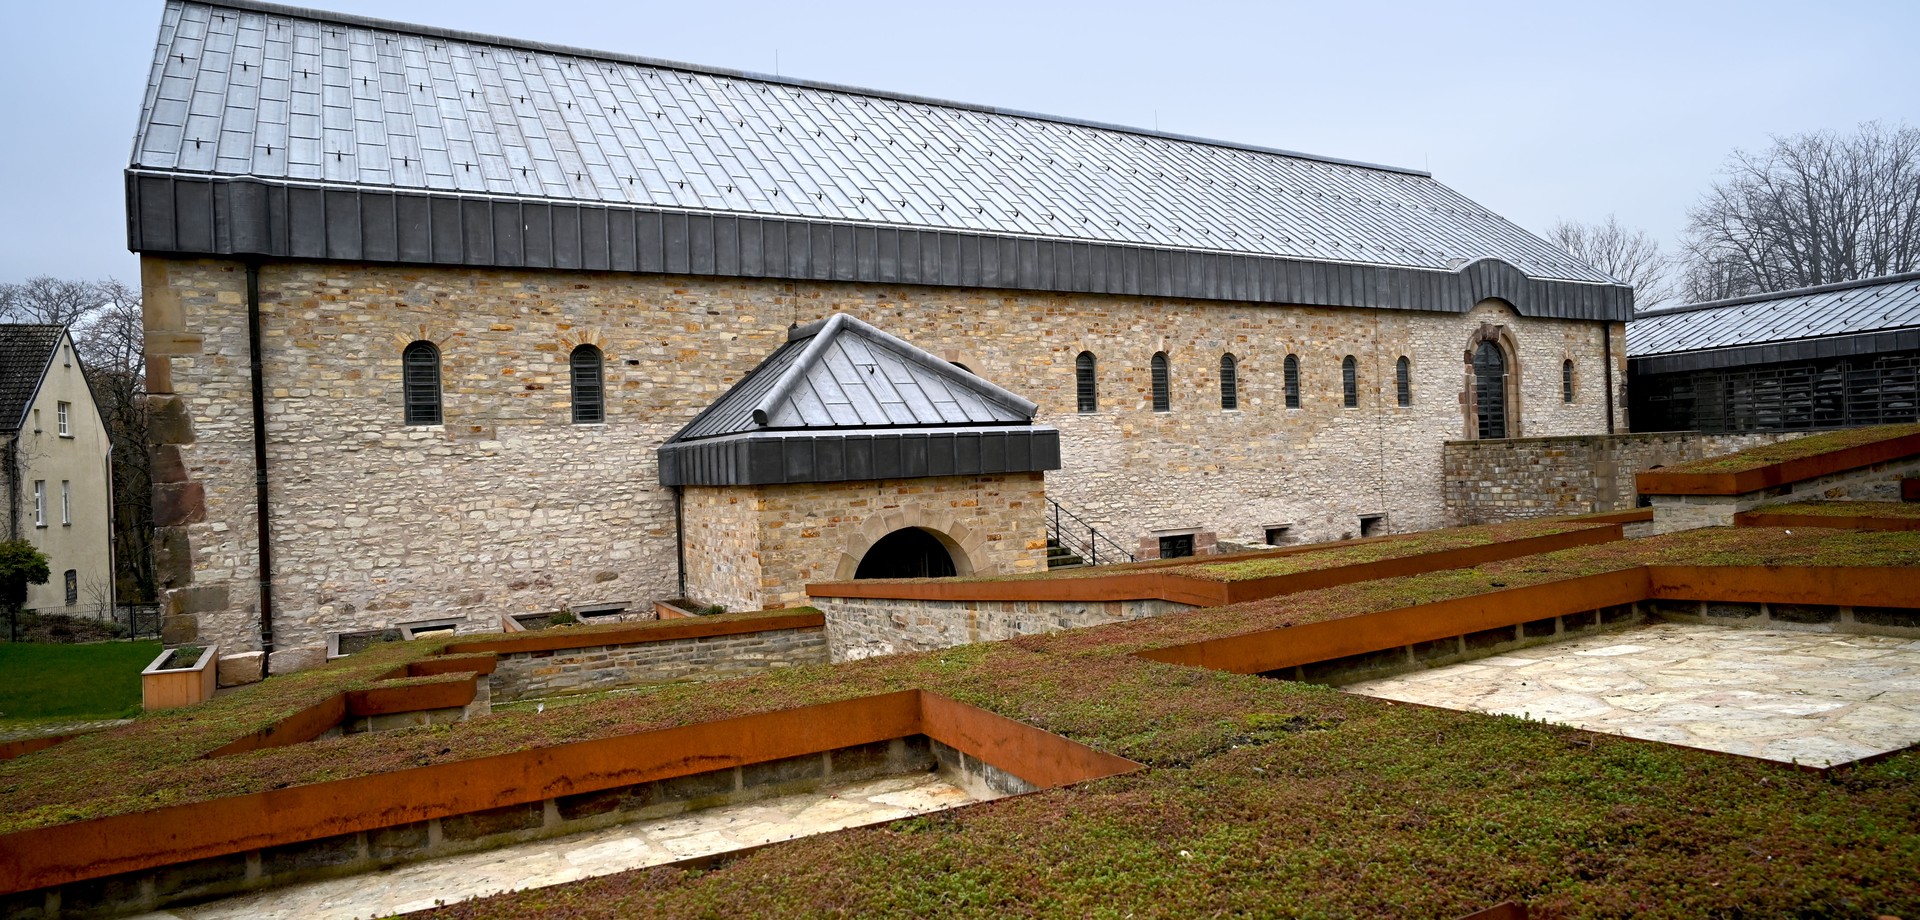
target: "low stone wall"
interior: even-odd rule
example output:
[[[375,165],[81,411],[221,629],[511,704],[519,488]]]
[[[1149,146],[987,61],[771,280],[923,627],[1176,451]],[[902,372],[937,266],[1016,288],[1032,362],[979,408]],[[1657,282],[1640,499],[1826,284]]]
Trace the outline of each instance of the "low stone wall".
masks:
[[[932,650],[980,642],[1151,617],[1196,608],[1192,605],[1157,599],[1111,601],[1005,601],[814,597],[811,602],[825,614],[828,652],[835,662],[901,653]]]
[[[1775,629],[1789,631],[1836,633],[1920,639],[1920,609],[1837,605],[1675,600],[1655,600],[1647,602],[1648,611],[1661,619],[1728,627]]]
[[[1453,526],[1490,523],[1536,517],[1629,509],[1636,506],[1635,474],[1649,469],[1724,454],[1805,434],[1796,432],[1713,435],[1688,432],[1449,441],[1443,447],[1443,493],[1449,523]]]
[[[1739,495],[1650,495],[1655,515],[1652,533],[1666,533],[1703,527],[1734,526],[1736,515],[1769,505],[1820,499],[1840,501],[1900,501],[1903,479],[1920,474],[1920,458],[1904,458]]]
[[[608,689],[658,681],[729,678],[759,673],[775,668],[827,662],[828,636],[825,628],[809,627],[551,650],[501,653],[489,683],[492,699],[501,702],[586,690]]]

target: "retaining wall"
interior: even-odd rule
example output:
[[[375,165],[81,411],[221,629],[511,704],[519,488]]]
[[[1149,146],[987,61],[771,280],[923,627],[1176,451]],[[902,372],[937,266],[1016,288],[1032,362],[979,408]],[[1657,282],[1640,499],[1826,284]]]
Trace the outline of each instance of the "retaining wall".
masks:
[[[596,645],[565,649],[503,652],[489,683],[494,699],[502,702],[561,693],[631,686],[644,683],[690,679],[716,679],[751,675],[775,668],[828,662],[828,633],[820,625],[720,635]]]
[[[1197,608],[1193,605],[1158,599],[1098,601],[1017,601],[815,597],[812,603],[826,614],[826,646],[833,662],[933,649],[1150,617]]]
[[[1536,517],[1628,509],[1636,506],[1635,474],[1653,468],[1719,455],[1798,436],[1805,432],[1711,435],[1692,432],[1602,435],[1450,441],[1443,446],[1443,493],[1449,525],[1481,524]]]

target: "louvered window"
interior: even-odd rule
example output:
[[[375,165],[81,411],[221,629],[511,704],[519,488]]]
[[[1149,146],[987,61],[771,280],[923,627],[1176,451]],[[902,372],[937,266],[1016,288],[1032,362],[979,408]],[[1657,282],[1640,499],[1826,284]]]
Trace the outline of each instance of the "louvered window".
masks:
[[[1096,360],[1092,352],[1082,351],[1076,359],[1076,386],[1078,411],[1082,413],[1092,413],[1098,410],[1096,375]]]
[[[1342,368],[1343,405],[1348,408],[1354,408],[1358,406],[1357,364],[1355,357],[1350,355],[1343,359]]]
[[[1220,391],[1221,409],[1226,410],[1234,410],[1238,408],[1237,380],[1237,360],[1233,354],[1222,354],[1220,361]]]
[[[1484,439],[1498,439],[1507,437],[1506,362],[1502,350],[1492,342],[1482,342],[1475,350],[1473,364],[1478,437]]]
[[[407,425],[442,425],[440,357],[437,347],[426,341],[416,341],[406,347],[403,354],[404,417]]]
[[[1562,385],[1563,402],[1568,403],[1574,402],[1574,365],[1572,360],[1568,359],[1563,362]]]
[[[1409,407],[1412,401],[1411,392],[1411,379],[1410,360],[1405,355],[1398,359],[1396,370],[1396,390],[1397,406],[1402,407]]]
[[[1296,356],[1289,354],[1284,361],[1283,371],[1285,398],[1285,407],[1292,409],[1301,408],[1301,398],[1299,368],[1299,362]]]
[[[1168,358],[1164,352],[1156,352],[1152,358],[1151,367],[1153,412],[1170,412],[1170,386]]]
[[[570,358],[572,401],[572,423],[577,424],[602,424],[605,420],[604,401],[603,360],[601,351],[593,345],[580,345],[573,350]]]

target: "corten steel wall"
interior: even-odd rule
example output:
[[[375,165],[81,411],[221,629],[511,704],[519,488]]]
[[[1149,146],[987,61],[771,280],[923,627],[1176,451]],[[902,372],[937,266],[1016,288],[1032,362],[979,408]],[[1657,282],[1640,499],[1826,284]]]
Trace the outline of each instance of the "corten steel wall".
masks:
[[[1649,469],[1732,452],[1801,435],[1797,433],[1767,433],[1740,435],[1708,435],[1692,432],[1646,434],[1585,435],[1448,442],[1444,447],[1444,494],[1449,525],[1479,524],[1546,516],[1630,509],[1636,506],[1635,474]]]
[[[672,499],[657,483],[655,448],[784,340],[788,325],[849,311],[1041,404],[1041,421],[1061,429],[1064,469],[1048,478],[1048,493],[1125,544],[1152,530],[1198,528],[1257,543],[1268,524],[1291,523],[1296,538],[1319,541],[1358,531],[1358,515],[1388,512],[1393,531],[1437,526],[1446,520],[1436,474],[1444,441],[1463,436],[1464,353],[1482,324],[1504,324],[1517,344],[1522,434],[1603,432],[1602,386],[1586,385],[1573,405],[1559,402],[1560,361],[1572,357],[1581,380],[1600,381],[1605,322],[1522,317],[1495,301],[1463,313],[1272,306],[1087,294],[557,271],[269,262],[260,269],[278,641],[283,648],[320,646],[328,633],[445,617],[489,627],[499,615],[615,600],[637,605],[677,593]],[[192,631],[237,651],[257,646],[257,585],[244,272],[238,262],[144,257],[150,385],[157,417],[159,562],[177,637]],[[446,424],[424,429],[401,425],[399,373],[403,346],[421,338],[440,346]],[[595,344],[606,354],[607,424],[569,425],[566,356],[579,343]],[[1099,411],[1076,413],[1073,362],[1083,349],[1098,356]],[[1156,350],[1172,359],[1172,412],[1150,411],[1148,366]],[[1220,410],[1217,375],[1222,352],[1239,358],[1240,409]],[[1284,409],[1280,366],[1289,352],[1301,358],[1302,409]],[[1360,407],[1343,408],[1339,364],[1350,353],[1359,363]],[[1396,407],[1392,368],[1402,354],[1412,361],[1412,406]],[[1611,324],[1616,361],[1624,355],[1618,324]]]

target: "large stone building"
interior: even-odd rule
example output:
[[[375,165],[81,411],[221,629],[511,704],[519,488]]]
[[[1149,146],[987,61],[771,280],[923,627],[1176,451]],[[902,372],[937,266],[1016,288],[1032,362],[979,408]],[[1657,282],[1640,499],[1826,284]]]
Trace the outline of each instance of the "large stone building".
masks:
[[[1130,550],[1320,539],[1441,524],[1440,449],[1446,439],[1606,432],[1614,426],[1632,291],[1417,171],[890,94],[256,4],[167,3],[127,183],[131,248],[141,253],[158,445],[160,562],[175,634],[311,654],[339,632],[432,623],[490,629],[505,612],[634,608],[675,594],[692,558],[721,544],[680,539],[685,493],[662,481],[656,451],[788,339],[789,330],[845,312],[1024,398],[1059,435],[1060,464],[1044,494]],[[908,486],[792,505],[793,527],[844,533],[846,556],[872,541]],[[1016,559],[1030,564],[1042,550],[1036,531]]]
[[[65,326],[39,324],[0,324],[0,493],[7,505],[0,521],[0,540],[26,540],[47,557],[51,576],[46,584],[28,586],[25,606],[40,612],[101,617],[111,614],[114,600],[114,565],[112,541],[111,444],[78,352]]]

